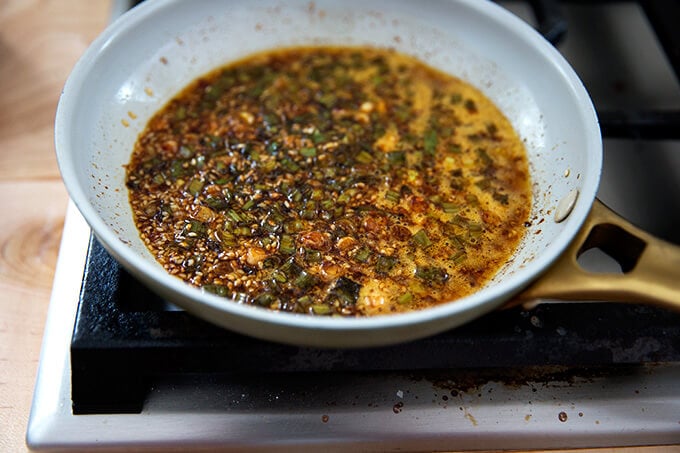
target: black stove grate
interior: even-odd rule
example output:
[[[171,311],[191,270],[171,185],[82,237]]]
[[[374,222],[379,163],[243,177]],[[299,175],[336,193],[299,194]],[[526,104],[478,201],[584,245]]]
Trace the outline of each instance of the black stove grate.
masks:
[[[518,308],[492,313],[457,329],[429,338],[396,346],[356,350],[334,350],[301,348],[252,339],[217,327],[178,310],[170,309],[164,301],[133,279],[104,249],[93,236],[90,243],[71,347],[72,392],[73,410],[75,414],[140,412],[153,377],[190,373],[241,374],[245,373],[368,372],[405,370],[510,368],[550,365],[570,367],[609,367],[661,362],[680,362],[680,314],[646,306],[603,303],[542,305],[529,312]],[[645,110],[598,111],[603,135],[608,138],[680,139],[680,112]],[[639,2],[658,36],[677,75],[680,67],[680,34],[672,21],[680,15],[679,3],[669,0]],[[530,0],[538,28],[551,42],[557,45],[569,30],[557,0]]]
[[[71,347],[73,413],[137,412],[141,410],[146,393],[154,377],[180,373],[219,373],[238,374],[253,373],[356,372],[449,369],[511,368],[534,366],[596,367],[680,361],[680,314],[645,306],[603,303],[590,303],[585,311],[582,304],[546,304],[528,312],[518,308],[492,313],[457,329],[429,338],[395,346],[349,350],[302,348],[253,339],[217,327],[181,311],[169,309],[165,302],[131,277],[104,249],[93,236],[90,243],[84,280]]]

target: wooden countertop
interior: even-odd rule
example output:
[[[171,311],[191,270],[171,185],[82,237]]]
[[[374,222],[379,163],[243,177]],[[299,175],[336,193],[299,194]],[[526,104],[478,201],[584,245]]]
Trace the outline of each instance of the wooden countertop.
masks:
[[[109,2],[80,0],[2,0],[0,4],[0,194],[0,198],[5,226],[0,232],[0,452],[18,452],[26,450],[24,439],[35,379],[43,330],[68,197],[60,179],[53,147],[53,126],[55,111],[61,89],[72,67],[89,44],[106,25],[110,7]]]
[[[27,451],[24,440],[38,362],[42,335],[68,197],[60,179],[53,148],[53,120],[60,91],[73,65],[87,46],[106,25],[111,6],[109,1],[71,0],[2,0],[0,4],[0,194],[0,201],[6,225],[0,232],[0,452]],[[680,446],[595,450],[601,452],[680,452]]]

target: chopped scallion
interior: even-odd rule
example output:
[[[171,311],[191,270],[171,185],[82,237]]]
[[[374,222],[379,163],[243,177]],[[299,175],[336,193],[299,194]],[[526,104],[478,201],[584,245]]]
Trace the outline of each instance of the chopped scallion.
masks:
[[[396,191],[390,190],[388,190],[385,195],[385,199],[393,203],[399,203],[400,199],[400,193]]]
[[[363,150],[357,154],[355,158],[355,160],[359,163],[364,164],[368,164],[372,162],[373,158],[373,157],[368,151],[364,150]]]
[[[377,261],[375,269],[378,274],[386,274],[390,272],[398,262],[397,258],[384,255],[380,255]]]
[[[450,214],[457,214],[460,210],[461,208],[457,204],[448,202],[444,202],[443,204],[442,202],[442,208],[445,213]]]
[[[279,243],[279,252],[289,255],[295,253],[296,248],[295,246],[295,242],[291,236],[287,234],[282,234]]]
[[[243,220],[241,216],[235,210],[231,209],[227,211],[227,215],[235,222],[240,222]]]
[[[312,312],[316,315],[326,315],[330,313],[332,309],[328,306],[323,304],[315,304],[311,306]]]
[[[394,151],[386,154],[388,162],[393,165],[396,164],[401,164],[405,163],[406,159],[406,157],[405,152],[401,151]]]
[[[297,303],[302,305],[305,306],[309,306],[312,302],[313,301],[312,297],[308,295],[304,295],[297,299]]]
[[[361,247],[354,255],[354,259],[361,262],[367,262],[369,259],[371,255],[371,251],[369,248],[365,247]]]
[[[424,140],[423,144],[425,152],[430,155],[435,155],[436,149],[438,142],[438,136],[436,130],[430,129],[425,133]]]
[[[317,263],[321,262],[322,259],[322,255],[320,251],[311,249],[305,249],[305,259],[310,263]]]
[[[299,274],[294,281],[294,285],[302,289],[310,288],[316,284],[317,279],[314,275],[309,273],[304,270],[302,270]]]
[[[312,147],[306,147],[299,150],[300,154],[304,157],[316,157],[317,153],[317,152],[316,148]]]
[[[450,259],[453,263],[457,264],[461,264],[463,262],[467,259],[467,255],[465,251],[466,250],[458,250]]]
[[[204,182],[199,179],[192,179],[189,184],[187,189],[189,193],[195,197],[199,195],[201,192],[204,186]]]
[[[264,306],[270,306],[276,299],[276,297],[272,294],[268,292],[265,292],[255,297],[254,301],[257,305]]]
[[[412,302],[413,298],[413,297],[412,293],[408,292],[407,292],[397,297],[397,302],[402,305],[408,304]]]
[[[228,297],[229,295],[229,291],[228,287],[220,285],[210,284],[206,285],[203,285],[202,288],[205,291],[223,297]]]
[[[432,245],[432,243],[430,239],[427,235],[425,231],[422,229],[415,233],[412,238],[415,243],[419,246],[423,248],[426,248]]]
[[[419,278],[429,283],[438,283],[440,284],[445,282],[448,280],[449,276],[444,269],[433,266],[420,266],[416,268],[415,277]]]

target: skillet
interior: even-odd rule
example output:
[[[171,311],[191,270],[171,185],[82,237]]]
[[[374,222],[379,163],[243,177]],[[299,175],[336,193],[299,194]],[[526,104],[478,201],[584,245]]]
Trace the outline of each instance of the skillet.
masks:
[[[148,0],[114,22],[97,38],[75,66],[63,90],[56,116],[55,143],[61,173],[69,194],[101,243],[130,273],[167,300],[200,317],[234,331],[272,341],[317,347],[368,347],[408,341],[450,329],[505,305],[543,298],[613,299],[675,304],[680,300],[677,278],[680,261],[678,249],[637,230],[595,200],[602,164],[602,146],[596,112],[581,81],[560,54],[527,24],[494,3],[475,0],[433,0],[426,2],[367,0],[301,2],[292,0],[224,1]],[[531,225],[513,257],[486,286],[468,297],[417,312],[362,318],[327,318],[276,312],[245,305],[204,292],[171,276],[155,261],[138,236],[127,197],[124,166],[146,121],[189,82],[217,67],[262,50],[301,45],[368,45],[398,49],[476,86],[502,110],[526,145],[532,181]],[[575,256],[592,246],[599,246],[620,258],[624,275],[590,276],[578,267]],[[565,218],[557,223],[555,214]]]

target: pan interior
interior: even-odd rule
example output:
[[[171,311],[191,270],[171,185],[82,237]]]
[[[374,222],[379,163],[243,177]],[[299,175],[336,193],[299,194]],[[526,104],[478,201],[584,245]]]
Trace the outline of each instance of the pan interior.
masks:
[[[185,85],[212,69],[255,52],[274,48],[305,45],[367,45],[397,49],[464,80],[483,91],[508,117],[527,147],[533,186],[531,224],[515,256],[492,281],[490,286],[505,286],[501,292],[516,291],[559,254],[582,223],[594,197],[599,178],[601,154],[599,132],[590,100],[578,79],[554,49],[518,19],[492,3],[469,1],[434,1],[423,4],[406,1],[319,1],[308,3],[289,1],[221,2],[191,1],[146,2],[120,18],[95,42],[76,67],[65,88],[57,117],[57,152],[61,169],[70,194],[104,245],[134,273],[166,284],[169,280],[139,238],[128,203],[124,168],[129,159],[133,145],[149,118]],[[574,212],[564,223],[555,223],[552,216],[557,202],[574,188],[580,192]]]

